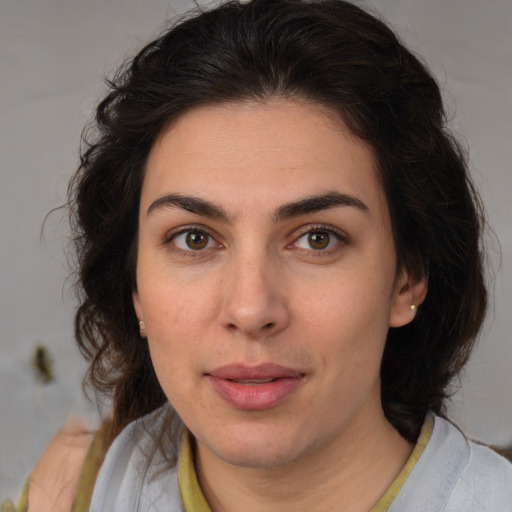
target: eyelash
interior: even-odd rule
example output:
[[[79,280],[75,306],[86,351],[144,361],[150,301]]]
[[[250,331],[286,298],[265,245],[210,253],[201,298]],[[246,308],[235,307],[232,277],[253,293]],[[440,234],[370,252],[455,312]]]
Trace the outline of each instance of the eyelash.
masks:
[[[173,231],[167,234],[164,241],[164,245],[172,245],[172,250],[180,255],[191,257],[200,257],[205,251],[205,249],[201,249],[195,250],[191,248],[187,250],[179,247],[173,242],[178,236],[193,233],[205,234],[209,239],[207,243],[209,244],[211,240],[215,241],[215,239],[208,229],[200,225],[190,225],[188,226],[183,226],[176,231]],[[221,248],[222,244],[216,242],[216,248]]]
[[[320,224],[315,225],[307,225],[300,229],[299,233],[295,235],[293,242],[286,247],[292,248],[296,247],[296,250],[304,252],[313,257],[320,257],[326,255],[330,255],[336,252],[344,245],[349,244],[349,238],[344,232],[331,226]],[[330,237],[334,236],[338,242],[333,247],[325,249],[303,249],[297,246],[298,241],[302,238],[315,233],[326,233]]]
[[[348,236],[342,231],[330,226],[322,224],[308,225],[301,228],[298,233],[294,233],[294,238],[292,242],[285,247],[306,253],[314,257],[320,257],[323,255],[329,255],[339,250],[341,246],[349,243]],[[178,236],[193,233],[205,234],[209,239],[207,245],[213,240],[215,243],[215,238],[206,227],[199,225],[190,225],[188,226],[183,226],[176,231],[168,233],[164,241],[164,245],[172,245],[172,250],[178,254],[190,257],[201,257],[207,249],[211,249],[213,247],[207,247],[195,250],[191,248],[189,249],[183,249],[179,247],[173,242]],[[302,238],[315,233],[325,233],[330,237],[334,236],[338,242],[333,247],[325,249],[304,249],[297,246],[298,241]],[[216,249],[224,247],[221,243],[216,242]]]

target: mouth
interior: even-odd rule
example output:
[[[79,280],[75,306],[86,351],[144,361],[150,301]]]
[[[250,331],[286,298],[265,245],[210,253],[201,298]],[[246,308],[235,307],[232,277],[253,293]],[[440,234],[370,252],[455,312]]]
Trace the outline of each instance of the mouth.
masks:
[[[235,409],[249,411],[259,411],[273,408],[290,396],[303,382],[305,378],[305,373],[300,371],[272,363],[266,363],[255,366],[248,366],[235,364],[220,367],[206,374],[213,389],[224,402]]]
[[[226,379],[240,384],[251,385],[258,385],[276,381],[278,379],[238,379],[240,380],[232,379]]]

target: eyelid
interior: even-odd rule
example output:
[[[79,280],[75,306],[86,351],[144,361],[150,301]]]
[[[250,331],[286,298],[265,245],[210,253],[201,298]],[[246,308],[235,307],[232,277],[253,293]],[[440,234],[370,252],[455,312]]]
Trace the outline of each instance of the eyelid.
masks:
[[[350,239],[347,233],[340,229],[334,226],[326,224],[309,224],[302,226],[291,235],[293,239],[291,243],[287,245],[288,248],[292,248],[300,238],[312,232],[319,231],[324,231],[332,234],[338,238],[340,243],[344,245],[350,242]],[[334,248],[323,250],[317,250],[311,249],[310,251],[318,255],[328,253],[334,251],[338,248],[339,244],[337,244]]]
[[[189,225],[182,225],[171,229],[165,233],[164,240],[164,244],[171,242],[172,238],[180,234],[186,233],[192,231],[201,231],[206,233],[213,238],[216,238],[208,227],[200,224],[191,224]]]
[[[344,245],[350,242],[350,238],[346,232],[334,226],[327,224],[316,223],[314,224],[307,224],[300,227],[293,232],[289,237],[293,240],[285,246],[290,249],[294,249],[310,252],[319,255],[334,252],[339,248],[340,244]],[[294,247],[297,241],[302,237],[314,231],[324,231],[333,235],[340,241],[335,247],[323,250],[308,250]],[[216,233],[212,233],[211,229],[201,224],[191,224],[179,226],[166,232],[162,245],[170,245],[175,237],[181,234],[193,231],[200,231],[205,233],[216,242],[216,247],[219,248],[223,246],[223,243],[218,241],[219,237]],[[173,248],[174,251],[189,255],[198,255],[207,250],[205,249],[196,251],[192,250],[184,250],[175,245]]]
[[[172,229],[166,232],[162,245],[169,246],[173,245],[172,250],[177,253],[189,256],[199,256],[209,249],[220,248],[223,244],[218,241],[218,236],[212,232],[210,228],[200,224],[191,224],[189,225],[183,225]],[[195,251],[193,249],[187,250],[183,249],[172,243],[174,238],[180,235],[195,231],[203,232],[211,238],[217,246]]]

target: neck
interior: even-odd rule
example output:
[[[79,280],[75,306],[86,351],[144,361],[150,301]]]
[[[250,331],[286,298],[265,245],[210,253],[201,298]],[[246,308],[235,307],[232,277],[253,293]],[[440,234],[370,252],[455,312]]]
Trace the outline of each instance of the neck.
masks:
[[[339,510],[350,512],[368,511],[375,505],[401,471],[414,447],[400,436],[396,430],[388,423],[382,411],[378,419],[365,417],[340,436],[324,446],[315,448],[313,453],[280,467],[261,468],[241,467],[226,462],[198,443],[196,453],[196,467],[200,485],[213,512],[233,512],[241,510],[249,512],[261,512],[306,510],[310,511]]]

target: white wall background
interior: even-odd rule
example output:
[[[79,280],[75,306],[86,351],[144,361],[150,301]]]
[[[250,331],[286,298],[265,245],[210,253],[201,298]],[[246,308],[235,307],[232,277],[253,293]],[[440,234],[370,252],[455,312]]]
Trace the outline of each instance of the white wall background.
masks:
[[[62,286],[68,272],[63,252],[66,234],[62,213],[49,217],[43,242],[39,235],[45,213],[65,201],[66,183],[76,165],[80,131],[103,89],[102,78],[159,31],[165,20],[184,10],[187,0],[88,0],[0,0],[0,499],[17,496],[24,480],[45,444],[70,414],[83,414],[96,422],[96,410],[83,399],[80,382],[84,369],[72,337],[73,298]],[[425,57],[444,88],[456,131],[464,136],[470,149],[472,168],[488,209],[489,219],[501,242],[502,258],[495,285],[494,305],[480,344],[462,380],[462,387],[453,398],[452,415],[470,434],[492,443],[512,444],[512,319],[512,232],[510,195],[512,190],[512,1],[504,0],[375,0],[371,3],[387,18],[412,48]],[[44,343],[54,358],[56,381],[48,386],[36,381],[31,363],[34,345]]]

